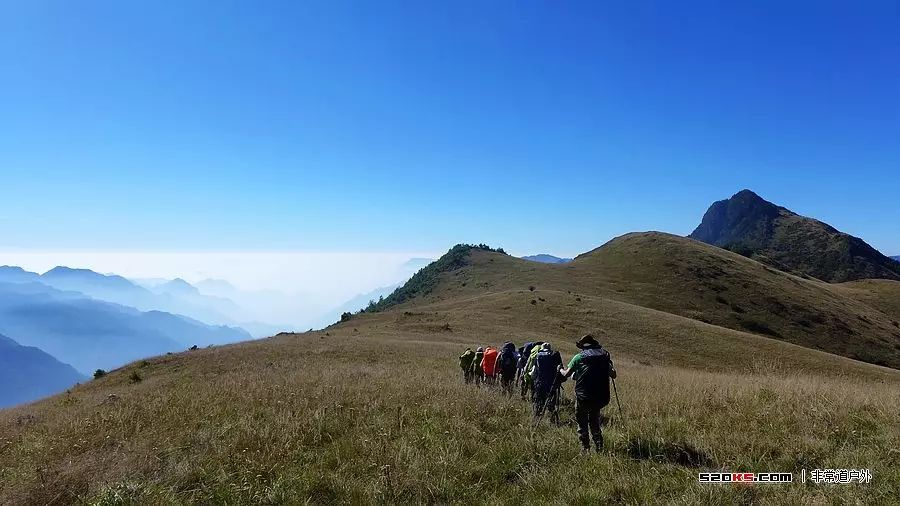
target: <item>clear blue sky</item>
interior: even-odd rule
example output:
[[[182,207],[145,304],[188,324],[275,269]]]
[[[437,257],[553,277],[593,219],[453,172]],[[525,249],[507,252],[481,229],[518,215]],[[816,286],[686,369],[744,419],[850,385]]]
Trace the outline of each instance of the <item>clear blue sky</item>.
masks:
[[[88,249],[285,249],[363,251],[442,251],[457,241],[484,242],[518,253],[576,254],[627,231],[653,229],[685,234],[692,230],[709,204],[747,186],[768,199],[862,237],[886,253],[900,254],[900,5],[895,2],[728,2],[420,2],[40,1],[4,2],[0,9],[0,163],[3,209],[0,219],[0,247]]]

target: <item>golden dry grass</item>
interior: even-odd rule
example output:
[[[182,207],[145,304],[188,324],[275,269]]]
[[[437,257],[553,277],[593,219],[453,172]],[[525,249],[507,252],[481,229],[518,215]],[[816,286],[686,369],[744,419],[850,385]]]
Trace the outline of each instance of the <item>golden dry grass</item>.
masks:
[[[445,274],[436,291],[413,301],[412,305],[433,303],[444,300],[457,302],[489,293],[535,289],[571,294],[573,304],[586,296],[618,301],[686,317],[718,326],[775,338],[807,347],[896,368],[900,367],[900,327],[894,325],[900,315],[888,308],[896,307],[895,297],[900,291],[900,282],[884,280],[882,290],[865,292],[866,297],[850,292],[844,287],[788,274],[723,249],[669,234],[652,232],[629,234],[615,239],[595,250],[581,255],[569,264],[558,265],[530,262],[492,252],[472,251],[469,266]]]
[[[592,457],[580,457],[571,423],[572,405],[563,403],[563,427],[532,426],[527,405],[493,391],[462,385],[454,363],[461,343],[497,342],[459,331],[434,333],[387,330],[377,317],[321,333],[285,335],[263,341],[184,353],[135,363],[65,394],[33,405],[0,412],[0,502],[7,504],[73,503],[120,504],[136,503],[269,504],[352,502],[623,502],[627,503],[674,502],[720,504],[728,502],[877,502],[900,494],[900,387],[900,381],[872,367],[873,377],[832,377],[772,369],[746,373],[701,371],[641,364],[620,351],[616,356],[625,419],[608,407],[607,452]],[[815,467],[872,467],[877,480],[869,486],[824,487],[775,485],[766,487],[699,486],[695,481],[698,469],[795,471]],[[136,371],[143,379],[135,384],[128,378]]]

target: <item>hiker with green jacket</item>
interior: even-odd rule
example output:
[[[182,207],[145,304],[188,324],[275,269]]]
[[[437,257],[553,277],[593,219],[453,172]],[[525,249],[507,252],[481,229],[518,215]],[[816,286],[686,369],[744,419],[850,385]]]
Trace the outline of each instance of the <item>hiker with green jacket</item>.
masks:
[[[476,385],[480,386],[484,379],[484,372],[482,368],[482,363],[484,355],[484,347],[478,347],[474,355],[473,361],[470,368],[472,374]]]
[[[616,373],[609,354],[589,333],[578,340],[575,345],[582,351],[573,357],[566,368],[561,368],[560,372],[564,377],[574,376],[575,384],[576,408],[576,418],[578,425],[578,435],[584,451],[588,451],[590,447],[590,439],[592,435],[596,450],[600,451],[603,445],[603,440],[600,425],[600,410],[610,402],[609,378],[616,378]]]
[[[531,399],[533,402],[534,396],[534,392],[533,387],[534,383],[533,372],[536,358],[541,349],[549,349],[551,344],[543,342],[539,345],[534,345],[526,362],[524,375],[523,398],[527,391],[531,390]]]
[[[464,382],[467,384],[471,383],[474,377],[474,373],[472,369],[472,363],[474,362],[476,354],[468,346],[464,353],[459,358],[459,365],[463,372],[464,378]]]

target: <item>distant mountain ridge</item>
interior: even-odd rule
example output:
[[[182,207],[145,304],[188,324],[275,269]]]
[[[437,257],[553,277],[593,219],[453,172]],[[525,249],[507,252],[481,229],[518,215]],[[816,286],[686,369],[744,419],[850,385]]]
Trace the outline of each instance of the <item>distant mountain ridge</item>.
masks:
[[[61,289],[90,286],[100,290],[128,290],[143,294],[144,289],[136,285],[122,276],[114,275],[104,275],[88,269],[77,269],[58,265],[40,276],[41,281]]]
[[[221,344],[252,339],[251,335],[242,329],[223,326],[210,326],[183,316],[159,311],[142,312],[131,307],[89,298],[78,292],[60,290],[41,283],[0,283],[0,334],[15,335],[19,344],[37,347],[56,358],[70,364],[81,372],[87,374],[98,368],[112,368],[140,358],[184,349],[192,345]]]
[[[283,327],[260,322],[229,298],[203,293],[197,288],[181,278],[134,281],[115,274],[101,274],[91,270],[58,266],[41,275],[15,266],[1,266],[0,271],[0,283],[40,283],[62,291],[78,292],[92,298],[134,308],[141,311],[159,311],[184,316],[211,325],[239,327],[249,330],[254,337],[269,336],[281,331]]]
[[[40,282],[40,275],[36,273],[24,270],[22,267],[5,265],[0,267],[0,283],[21,283]]]
[[[38,348],[22,345],[0,333],[0,408],[11,406],[57,393],[86,379],[71,366],[61,362]]]
[[[562,258],[547,254],[535,254],[537,255],[532,255],[520,257],[524,260],[526,260],[543,263],[556,264],[568,263],[572,261],[572,258]]]
[[[783,270],[814,277],[829,282],[842,282],[863,279],[878,278],[900,280],[900,264],[879,252],[861,239],[839,231],[823,222],[799,215],[785,208],[766,201],[750,190],[742,190],[728,199],[715,202],[704,215],[700,224],[688,237],[733,251]]]

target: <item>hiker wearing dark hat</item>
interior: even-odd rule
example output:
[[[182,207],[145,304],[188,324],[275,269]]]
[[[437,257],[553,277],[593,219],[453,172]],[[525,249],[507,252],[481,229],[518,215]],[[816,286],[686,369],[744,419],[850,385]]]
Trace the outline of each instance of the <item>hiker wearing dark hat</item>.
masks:
[[[475,358],[475,352],[467,347],[464,353],[459,358],[459,365],[463,372],[464,377],[464,381],[466,384],[471,383],[474,377],[474,373],[472,369],[472,364]]]
[[[600,425],[600,410],[609,403],[610,397],[609,378],[616,378],[616,373],[609,354],[592,335],[588,334],[578,340],[575,345],[582,351],[573,357],[566,368],[560,369],[560,373],[566,377],[574,374],[576,403],[576,418],[578,425],[578,435],[584,451],[590,450],[590,439],[592,435],[597,452],[602,448],[603,440]]]

